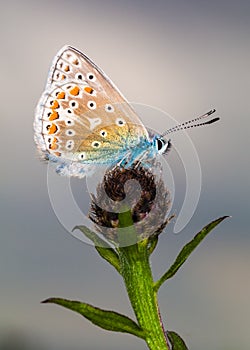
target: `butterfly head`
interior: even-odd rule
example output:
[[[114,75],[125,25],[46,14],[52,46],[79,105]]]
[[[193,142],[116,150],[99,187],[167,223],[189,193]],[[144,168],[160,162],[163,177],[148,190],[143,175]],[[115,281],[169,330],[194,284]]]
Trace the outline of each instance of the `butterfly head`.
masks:
[[[155,136],[153,139],[153,146],[156,152],[156,153],[161,154],[165,154],[169,152],[171,148],[171,141],[169,140],[167,140],[161,136]]]

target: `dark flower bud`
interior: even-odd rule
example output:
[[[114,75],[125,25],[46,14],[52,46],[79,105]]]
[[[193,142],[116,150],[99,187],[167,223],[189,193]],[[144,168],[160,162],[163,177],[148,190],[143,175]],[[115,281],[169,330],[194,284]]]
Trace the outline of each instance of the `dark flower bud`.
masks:
[[[153,174],[150,169],[144,167],[139,163],[127,169],[117,166],[107,171],[104,176],[102,183],[98,184],[96,191],[96,196],[92,195],[92,200],[89,217],[95,224],[97,231],[101,233],[105,238],[114,243],[119,244],[119,233],[122,229],[125,235],[132,226],[136,234],[136,241],[138,241],[160,233],[167,224],[166,216],[170,205],[169,193],[165,186],[162,178]],[[134,244],[135,241],[126,243],[126,245]],[[127,214],[125,224],[123,217]]]

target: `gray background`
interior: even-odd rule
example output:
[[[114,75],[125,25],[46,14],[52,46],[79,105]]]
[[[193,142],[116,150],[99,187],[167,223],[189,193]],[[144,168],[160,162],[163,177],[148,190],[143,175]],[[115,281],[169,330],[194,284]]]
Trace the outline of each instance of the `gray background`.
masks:
[[[129,100],[161,108],[180,122],[216,107],[222,121],[215,126],[189,131],[201,161],[203,179],[201,197],[197,210],[187,227],[178,235],[172,234],[170,226],[152,260],[155,277],[161,275],[183,245],[204,225],[214,218],[225,214],[232,215],[231,219],[220,225],[193,255],[176,277],[160,290],[159,298],[162,316],[167,328],[175,330],[182,335],[191,350],[226,349],[248,350],[250,346],[249,321],[250,307],[249,202],[249,67],[250,1],[144,1],[140,0],[116,1],[106,0],[80,1],[5,1],[0,4],[1,72],[1,181],[0,292],[0,348],[4,349],[16,340],[15,349],[21,344],[42,349],[145,349],[146,345],[141,341],[128,335],[110,333],[97,328],[76,314],[52,305],[40,305],[40,301],[53,295],[86,301],[101,307],[113,309],[133,316],[121,279],[114,270],[99,258],[92,247],[73,238],[58,222],[49,201],[46,183],[46,164],[38,160],[33,140],[33,119],[35,106],[44,87],[48,69],[54,55],[61,46],[70,44],[87,54],[108,74]],[[183,196],[181,189],[173,208],[177,213]],[[165,125],[156,125],[157,130],[164,130]],[[174,164],[174,152],[168,157]]]

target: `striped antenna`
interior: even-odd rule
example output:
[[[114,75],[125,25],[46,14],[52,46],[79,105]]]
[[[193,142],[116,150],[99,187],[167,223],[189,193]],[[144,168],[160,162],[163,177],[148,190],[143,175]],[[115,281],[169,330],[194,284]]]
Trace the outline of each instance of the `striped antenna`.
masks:
[[[219,120],[221,118],[217,117],[203,122],[199,122],[197,121],[203,120],[211,116],[211,115],[217,110],[213,109],[208,112],[198,117],[193,119],[177,125],[167,130],[162,134],[161,133],[161,137],[163,137],[169,134],[177,131],[191,128],[211,124]]]

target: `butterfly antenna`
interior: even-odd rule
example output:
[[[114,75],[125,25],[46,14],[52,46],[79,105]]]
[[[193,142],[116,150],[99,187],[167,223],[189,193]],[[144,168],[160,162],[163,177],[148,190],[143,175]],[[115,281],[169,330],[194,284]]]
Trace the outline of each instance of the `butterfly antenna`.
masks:
[[[202,126],[214,123],[220,119],[219,117],[216,117],[212,119],[203,122],[199,122],[199,121],[204,120],[212,115],[212,114],[217,110],[213,109],[208,112],[200,116],[193,119],[177,125],[167,130],[162,134],[161,133],[161,137],[163,137],[171,133],[181,130],[183,130],[195,127]]]

